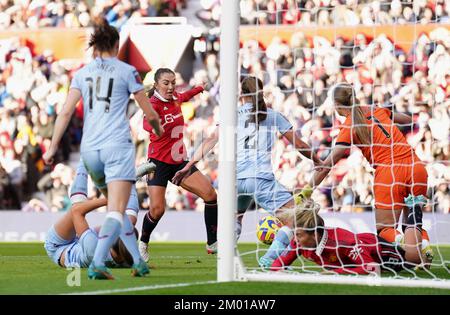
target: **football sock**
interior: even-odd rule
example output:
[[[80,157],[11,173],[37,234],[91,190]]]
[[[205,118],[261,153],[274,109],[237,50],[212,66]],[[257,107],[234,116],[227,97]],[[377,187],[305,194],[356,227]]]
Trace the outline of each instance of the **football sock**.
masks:
[[[207,237],[207,244],[210,245],[216,242],[217,240],[217,228],[218,214],[217,200],[216,200],[205,202],[204,214],[204,218],[206,227]]]
[[[120,237],[125,246],[132,257],[133,259],[133,263],[137,265],[140,261],[141,257],[138,249],[136,236],[134,230],[134,226],[132,225],[130,220],[126,214],[123,219],[123,226],[121,230]]]
[[[294,237],[294,233],[292,229],[287,226],[282,226],[278,231],[271,245],[266,253],[263,257],[265,259],[275,260],[287,247],[290,243],[293,237]]]
[[[414,208],[410,209],[409,210],[408,216],[406,221],[406,225],[404,229],[405,230],[409,227],[414,227],[420,231],[422,231],[422,220],[423,214],[421,205],[415,205]]]
[[[117,211],[112,211],[107,214],[104,222],[101,227],[100,231],[98,235],[98,242],[94,254],[93,260],[93,264],[98,267],[105,266],[105,260],[112,246],[118,238],[123,224],[123,214]]]
[[[157,225],[159,221],[159,219],[157,220],[151,217],[150,212],[149,210],[144,217],[141,235],[140,240],[145,243],[148,243],[150,238],[151,234]]]
[[[422,208],[426,203],[426,199],[423,195],[415,196],[411,194],[406,198],[404,200],[406,205],[409,209],[408,214],[406,221],[406,227],[403,223],[402,227],[404,232],[407,227],[414,227],[420,231],[422,231],[422,219],[423,215]]]

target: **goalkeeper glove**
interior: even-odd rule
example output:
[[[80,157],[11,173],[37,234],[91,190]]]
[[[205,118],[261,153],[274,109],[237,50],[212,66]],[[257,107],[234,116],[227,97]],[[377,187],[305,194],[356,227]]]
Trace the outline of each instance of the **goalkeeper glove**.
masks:
[[[313,190],[311,186],[307,185],[297,194],[294,194],[294,200],[296,205],[300,205],[303,201],[303,200],[311,197]]]

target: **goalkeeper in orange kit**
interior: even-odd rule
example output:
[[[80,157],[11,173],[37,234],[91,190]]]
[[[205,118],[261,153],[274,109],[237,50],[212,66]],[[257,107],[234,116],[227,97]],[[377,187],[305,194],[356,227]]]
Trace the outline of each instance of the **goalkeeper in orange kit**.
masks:
[[[404,211],[402,228],[404,232],[404,245],[414,247],[416,251],[408,251],[406,260],[429,267],[433,257],[430,245],[422,248],[422,239],[429,240],[427,232],[422,228],[422,208],[426,204],[427,186],[427,173],[424,162],[419,159],[395,123],[406,124],[411,123],[411,117],[406,115],[392,112],[385,108],[374,108],[361,106],[357,103],[353,87],[349,84],[337,84],[331,91],[330,97],[338,113],[346,118],[331,153],[324,163],[324,168],[315,171],[310,186],[318,186],[337,162],[348,154],[349,148],[354,145],[361,149],[363,155],[375,170],[374,187],[376,226],[378,235],[390,242],[395,242],[400,214]]]

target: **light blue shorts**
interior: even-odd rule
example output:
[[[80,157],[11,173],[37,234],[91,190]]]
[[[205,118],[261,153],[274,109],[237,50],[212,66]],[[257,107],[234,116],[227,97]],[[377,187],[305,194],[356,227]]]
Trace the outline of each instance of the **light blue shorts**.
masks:
[[[88,173],[82,159],[81,159],[78,165],[76,172],[76,176],[72,185],[70,189],[70,198],[73,204],[74,203],[83,201],[87,199],[88,187]],[[126,211],[127,215],[132,215],[137,216],[139,209],[139,204],[137,192],[135,187],[133,184],[131,191],[130,198],[127,205]]]
[[[245,179],[237,179],[238,201],[238,211],[245,211],[253,200],[255,201],[257,205],[272,214],[293,199],[293,195],[282,185],[275,180],[271,180],[262,178],[249,178]]]
[[[98,239],[97,235],[93,230],[89,229],[82,234],[80,238],[75,238],[71,240],[65,240],[58,235],[53,226],[52,226],[47,234],[44,246],[48,255],[53,262],[58,265],[60,257],[63,251],[66,250],[64,258],[65,258],[65,267],[79,267],[83,268],[88,267],[93,258]]]
[[[69,247],[65,253],[65,267],[78,267],[85,268],[89,266],[93,259],[98,240],[98,236],[97,233],[90,229],[87,229],[81,236],[71,247]]]
[[[81,156],[87,171],[97,188],[102,189],[106,188],[108,183],[115,181],[127,181],[136,182],[135,165],[134,167],[135,160],[135,151],[134,147],[125,147],[121,148],[115,147],[107,148],[99,150],[82,152]]]
[[[46,238],[44,243],[44,247],[49,257],[55,264],[59,265],[58,262],[62,252],[71,245],[76,242],[77,239],[75,238],[71,240],[66,240],[60,237],[56,232],[53,225],[47,233]]]

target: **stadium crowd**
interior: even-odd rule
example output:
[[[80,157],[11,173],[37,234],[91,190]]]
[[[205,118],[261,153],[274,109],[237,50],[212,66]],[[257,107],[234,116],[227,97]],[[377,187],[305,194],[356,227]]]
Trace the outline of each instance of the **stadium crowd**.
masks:
[[[288,44],[276,36],[266,48],[255,41],[243,41],[240,52],[241,75],[254,74],[264,80],[266,101],[285,115],[308,142],[325,158],[333,137],[337,135],[339,119],[325,100],[329,87],[344,80],[354,84],[359,102],[390,107],[394,110],[411,114],[413,118],[412,125],[401,127],[420,158],[428,163],[430,193],[434,198],[427,210],[445,213],[450,211],[449,185],[450,181],[450,156],[449,131],[450,127],[449,98],[450,32],[441,27],[428,35],[422,34],[409,51],[403,51],[383,35],[371,40],[360,33],[353,40],[337,37],[333,43],[322,37],[307,38],[300,32],[294,34]],[[64,138],[55,169],[50,169],[43,164],[42,155],[48,147],[55,118],[64,102],[72,74],[81,64],[54,59],[50,50],[34,57],[29,48],[21,41],[15,38],[0,41],[0,209],[22,209],[26,211],[58,211],[68,208],[67,192],[74,175],[73,165],[68,166],[71,154],[78,151],[82,125],[82,103],[77,110],[77,114]],[[202,60],[202,67],[196,70],[191,80],[185,83],[180,75],[177,80],[179,90],[208,82],[208,89],[191,101],[182,105],[186,122],[188,156],[214,128],[218,119],[219,46],[217,32],[213,27],[210,32],[195,41],[194,50],[198,60]],[[356,148],[348,158],[340,162],[332,174],[315,194],[322,207],[339,211],[368,211],[373,198],[371,168]],[[311,164],[303,160],[288,144],[279,141],[273,158],[275,175],[289,189],[303,187],[312,171]],[[36,7],[46,8],[53,3],[69,7],[70,1],[0,1],[0,25],[8,20],[8,27],[34,27],[28,24],[29,19],[45,11],[35,11]],[[170,184],[167,191],[167,203],[169,210],[203,209],[198,198]],[[145,161],[148,135],[142,130],[141,115],[133,115],[131,124],[137,150],[136,165]],[[198,163],[198,168],[208,175],[217,188],[217,148],[208,158]],[[90,19],[97,14],[107,14],[117,6],[121,7],[129,1],[95,1],[95,5],[87,11]],[[241,1],[241,6],[249,5],[255,11],[269,13],[272,1]],[[445,21],[450,3],[437,0],[432,8],[433,17],[440,16]],[[401,15],[408,8],[425,15],[424,10],[413,9],[426,7],[427,1],[401,1]],[[335,1],[311,1],[296,1],[312,12],[314,8],[331,6]],[[148,207],[144,181],[137,184],[142,209]],[[219,1],[202,1],[202,5],[218,19],[220,14],[214,7]],[[130,5],[151,6],[156,2],[173,3],[178,1],[130,1]],[[84,2],[80,1],[69,13],[80,19]],[[66,24],[64,17],[61,23],[40,25],[75,27],[89,24]],[[355,6],[355,1],[340,1],[343,7]],[[257,23],[249,14],[243,15],[252,23]],[[134,14],[142,14],[142,10],[134,10],[127,18]],[[4,18],[5,11],[10,13],[10,20]],[[9,10],[18,5],[22,10]],[[150,10],[146,15],[151,16],[155,12]],[[131,105],[130,115],[136,111]],[[96,194],[95,189],[90,189],[90,194]],[[357,1],[359,6],[366,1]],[[171,13],[176,14],[176,5]],[[362,18],[358,23],[366,24]]]
[[[353,41],[339,37],[333,42],[318,36],[307,38],[300,32],[294,34],[288,44],[276,36],[266,48],[254,40],[243,42],[240,53],[241,75],[256,75],[264,81],[266,98],[273,108],[285,114],[299,131],[320,153],[322,158],[326,157],[333,138],[338,134],[339,117],[329,118],[334,115],[329,103],[325,102],[328,90],[335,83],[345,81],[353,83],[357,91],[356,97],[363,104],[374,104],[412,115],[412,124],[401,128],[421,159],[428,163],[430,193],[434,199],[426,209],[448,214],[450,207],[449,187],[450,177],[450,147],[449,143],[450,115],[449,84],[450,32],[444,28],[439,28],[429,34],[420,35],[409,51],[403,51],[382,34],[371,41],[363,34],[358,34]],[[373,196],[371,184],[373,171],[363,157],[359,150],[355,149],[345,162],[340,162],[333,173],[316,193],[316,197],[324,208],[345,211],[369,211]],[[296,151],[285,143],[279,141],[274,158],[274,170],[281,183],[291,190],[306,184],[311,171],[311,163],[302,160]],[[204,56],[206,73],[218,73],[217,52],[212,48]],[[213,41],[205,47],[217,47]]]
[[[0,3],[0,29],[15,28],[21,29],[26,28],[59,27],[74,28],[91,26],[98,16],[104,16],[110,24],[119,29],[132,17],[179,16],[179,10],[186,5],[186,0],[100,0],[90,1],[84,0],[80,1],[58,0],[54,1],[44,0],[2,0]]]
[[[448,23],[450,14],[450,3],[445,0],[394,0],[390,1],[374,0],[261,0],[240,0],[241,24],[251,24],[266,25],[270,24],[326,27],[331,26],[350,26],[363,25],[367,26],[389,24],[406,24],[410,23],[425,24],[433,22]],[[202,0],[203,10],[197,15],[209,24],[217,26],[220,20],[220,0]]]

